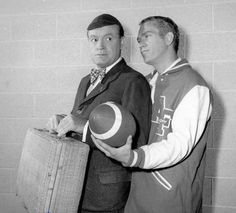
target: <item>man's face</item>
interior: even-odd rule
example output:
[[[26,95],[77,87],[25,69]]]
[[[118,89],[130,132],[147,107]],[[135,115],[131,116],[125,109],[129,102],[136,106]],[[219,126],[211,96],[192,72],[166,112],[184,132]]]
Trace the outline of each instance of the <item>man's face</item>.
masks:
[[[108,25],[110,26],[106,26],[88,31],[88,38],[92,61],[100,68],[104,68],[112,64],[119,58],[121,53],[122,39],[119,35],[119,26],[115,25]]]
[[[140,51],[143,57],[145,63],[146,63],[153,66],[159,62],[165,54],[167,52],[168,46],[165,41],[165,39],[160,36],[159,31],[157,27],[152,21],[149,21],[140,26],[140,27],[137,40],[139,44]]]

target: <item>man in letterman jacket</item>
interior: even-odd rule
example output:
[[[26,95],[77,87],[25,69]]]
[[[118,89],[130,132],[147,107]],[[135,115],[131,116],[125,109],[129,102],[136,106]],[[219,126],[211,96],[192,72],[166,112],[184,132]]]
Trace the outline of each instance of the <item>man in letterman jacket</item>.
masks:
[[[122,147],[115,149],[105,144],[101,141],[93,137],[94,144],[108,156],[121,162],[124,166],[141,168],[142,172],[133,173],[130,194],[125,209],[125,213],[200,213],[202,208],[202,196],[204,175],[208,126],[212,108],[211,94],[208,86],[202,77],[195,71],[185,59],[180,59],[177,55],[179,39],[179,34],[178,27],[170,18],[159,16],[152,16],[141,21],[137,40],[139,44],[140,50],[145,62],[153,66],[155,70],[147,76],[152,89],[151,96],[153,104],[152,119],[152,124],[149,136],[148,144],[136,149],[131,150],[132,136],[128,137],[126,144]]]

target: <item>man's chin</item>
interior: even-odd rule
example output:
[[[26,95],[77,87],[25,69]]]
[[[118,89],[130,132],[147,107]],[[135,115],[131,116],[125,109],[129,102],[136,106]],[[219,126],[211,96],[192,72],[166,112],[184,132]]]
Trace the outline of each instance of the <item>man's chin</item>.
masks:
[[[150,60],[147,58],[143,57],[144,62],[147,64],[149,64]]]
[[[107,62],[102,60],[93,60],[94,64],[95,64],[99,67],[106,67]]]

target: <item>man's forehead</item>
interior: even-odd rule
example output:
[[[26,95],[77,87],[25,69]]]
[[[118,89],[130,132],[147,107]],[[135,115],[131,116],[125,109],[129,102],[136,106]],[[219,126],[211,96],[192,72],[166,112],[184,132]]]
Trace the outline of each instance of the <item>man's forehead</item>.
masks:
[[[146,33],[149,32],[154,32],[158,31],[158,29],[155,24],[149,21],[150,22],[146,22],[141,25],[139,29],[138,35],[142,36],[141,35]]]
[[[115,25],[107,25],[109,26],[105,26],[98,28],[93,29],[88,31],[88,36],[96,35],[99,36],[110,35],[114,35],[119,34],[119,26]]]

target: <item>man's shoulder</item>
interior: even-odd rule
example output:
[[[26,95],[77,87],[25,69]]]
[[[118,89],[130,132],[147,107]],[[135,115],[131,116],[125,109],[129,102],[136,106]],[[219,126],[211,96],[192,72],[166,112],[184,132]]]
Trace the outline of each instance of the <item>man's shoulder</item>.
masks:
[[[81,80],[81,81],[85,80],[90,79],[90,73],[88,73],[88,74],[82,77]]]
[[[133,68],[132,69],[131,65],[127,64],[128,63],[124,60],[126,59],[121,58],[123,59],[115,66],[118,68],[125,71],[127,73],[131,73],[133,75],[135,74],[142,75],[142,74]]]
[[[132,84],[139,84],[143,86],[148,85],[149,87],[149,84],[145,76],[141,73],[137,71],[130,67],[129,68],[129,69],[125,71],[124,70],[121,74],[121,78],[125,80],[124,81],[128,82],[132,82]]]
[[[144,79],[146,80],[145,76],[141,73],[133,68],[129,65],[125,64],[122,70],[121,74],[123,74],[132,78],[139,78]]]
[[[200,85],[208,87],[206,80],[205,80],[199,72],[199,71],[196,70],[190,66],[186,68],[185,68],[183,73],[184,81],[182,82],[190,83],[190,82],[195,85]]]

